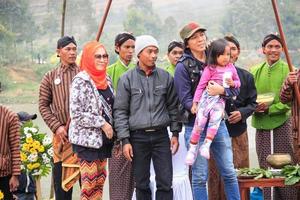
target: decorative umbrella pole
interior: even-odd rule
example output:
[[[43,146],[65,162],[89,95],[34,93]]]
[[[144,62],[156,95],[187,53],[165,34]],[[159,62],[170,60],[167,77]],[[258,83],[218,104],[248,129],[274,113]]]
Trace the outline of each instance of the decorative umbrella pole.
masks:
[[[104,25],[106,21],[107,16],[112,2],[112,0],[108,0],[105,11],[100,24],[99,27],[96,38],[96,41],[99,41],[100,38],[103,30]]]

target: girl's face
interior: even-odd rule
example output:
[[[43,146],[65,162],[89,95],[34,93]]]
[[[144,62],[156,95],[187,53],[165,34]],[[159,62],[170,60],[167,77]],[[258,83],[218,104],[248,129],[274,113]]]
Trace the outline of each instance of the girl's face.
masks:
[[[198,52],[204,52],[206,48],[206,36],[204,32],[200,31],[199,31],[195,33],[188,39],[187,43],[187,47],[191,49],[191,51]]]
[[[223,54],[218,56],[217,58],[217,62],[219,66],[226,66],[230,61],[230,48],[228,44],[225,48],[224,52]]]
[[[95,61],[94,59],[95,65],[97,70],[103,70],[107,67],[108,63],[108,54],[107,54],[105,49],[103,47],[96,49],[95,55],[94,53]]]
[[[183,49],[179,47],[175,47],[175,49],[174,47],[170,53],[168,53],[168,57],[170,62],[172,65],[176,65],[176,64],[178,60],[182,55],[183,53]]]

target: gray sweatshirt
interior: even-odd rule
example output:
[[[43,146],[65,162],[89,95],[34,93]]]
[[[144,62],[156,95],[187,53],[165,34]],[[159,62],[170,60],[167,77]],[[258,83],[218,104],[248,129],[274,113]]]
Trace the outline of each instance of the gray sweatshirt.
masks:
[[[154,68],[153,72],[148,76],[137,66],[127,72],[119,79],[117,93],[114,104],[114,127],[117,133],[118,140],[122,140],[126,138],[130,138],[130,131],[149,129],[156,129],[165,128],[169,126],[172,133],[178,134],[181,130],[181,126],[177,121],[178,98],[176,92],[173,79],[169,73],[159,68]]]

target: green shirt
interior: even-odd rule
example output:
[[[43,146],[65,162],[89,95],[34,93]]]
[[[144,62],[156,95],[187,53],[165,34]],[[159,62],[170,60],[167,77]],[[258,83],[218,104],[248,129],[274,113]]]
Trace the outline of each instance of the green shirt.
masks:
[[[167,66],[165,70],[168,72],[169,72],[170,75],[174,77],[175,71],[175,67],[177,66],[170,64],[171,65]]]
[[[290,113],[290,106],[286,104],[282,104],[279,99],[280,91],[281,87],[287,76],[289,72],[288,66],[285,62],[280,59],[280,60],[275,63],[271,66],[266,62],[262,63],[251,68],[250,71],[253,74],[255,82],[255,85],[257,89],[257,94],[260,94],[272,92],[276,95],[273,102],[269,107],[268,113],[255,113],[252,118],[252,126],[257,129],[271,130],[278,127],[288,120]]]
[[[132,63],[130,63],[127,67],[119,58],[116,62],[108,67],[107,72],[111,78],[113,83],[113,86],[116,92],[117,89],[117,84],[120,77],[127,71],[136,66]]]

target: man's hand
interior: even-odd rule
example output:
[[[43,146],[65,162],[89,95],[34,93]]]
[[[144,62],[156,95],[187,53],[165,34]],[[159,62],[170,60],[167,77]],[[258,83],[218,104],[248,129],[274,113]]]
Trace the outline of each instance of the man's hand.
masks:
[[[105,122],[105,123],[101,128],[105,134],[108,139],[111,139],[113,136],[113,130],[111,125],[107,122]]]
[[[258,104],[255,111],[257,113],[262,113],[266,112],[269,108],[269,106],[267,104],[263,103],[258,103]]]
[[[175,155],[177,153],[179,146],[178,137],[173,136],[171,139],[170,144],[171,142],[171,147],[170,148],[173,155]]]
[[[230,112],[230,116],[228,117],[228,121],[230,124],[234,124],[242,120],[242,116],[240,112],[241,111],[232,111],[234,112]]]
[[[132,161],[133,156],[133,152],[132,145],[130,144],[125,144],[123,147],[123,154],[127,160]]]
[[[19,182],[18,177],[13,175],[10,179],[9,182],[10,192],[12,192],[17,191],[18,185],[19,187]]]
[[[289,72],[288,76],[287,80],[288,78],[288,82],[291,87],[294,83],[297,83],[298,75],[298,71],[296,70],[292,72]]]
[[[198,113],[197,112],[197,105],[199,105],[195,102],[194,101],[191,109],[191,113],[194,114]]]
[[[223,87],[214,81],[209,81],[207,88],[207,91],[210,96],[222,95],[225,94],[225,90],[224,87]]]
[[[60,126],[56,131],[55,134],[59,136],[61,140],[62,143],[64,144],[68,142],[67,133],[67,132],[64,126]]]

